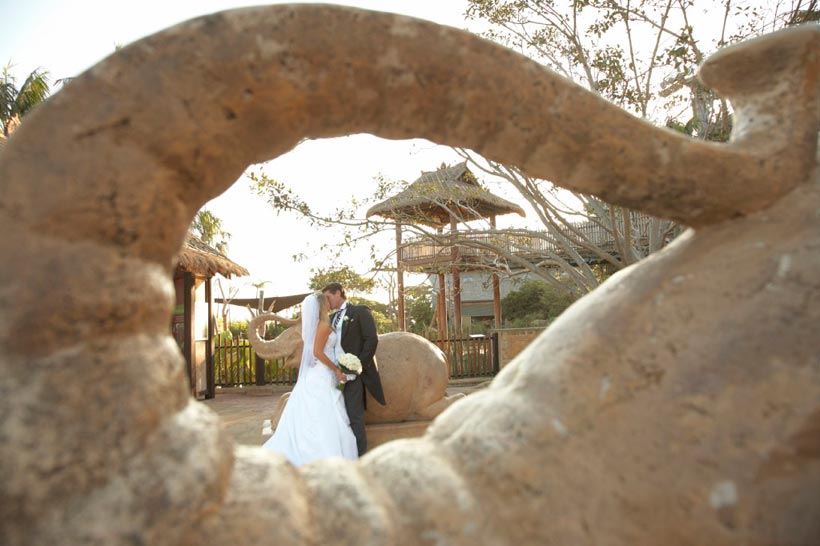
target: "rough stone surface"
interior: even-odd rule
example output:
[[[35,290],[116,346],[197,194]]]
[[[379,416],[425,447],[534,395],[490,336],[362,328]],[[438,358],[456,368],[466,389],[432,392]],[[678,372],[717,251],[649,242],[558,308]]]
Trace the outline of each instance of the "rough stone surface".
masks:
[[[33,113],[0,150],[0,262],[0,544],[33,544],[284,544],[413,545],[418,544],[815,545],[820,533],[820,183],[817,154],[820,29],[797,28],[725,50],[703,67],[703,75],[736,106],[736,133],[729,144],[705,144],[647,125],[509,50],[455,30],[395,16],[323,6],[248,8],[193,20],[124,48],[70,83]],[[359,462],[321,461],[298,471],[257,448],[231,448],[210,412],[186,396],[182,360],[167,331],[172,302],[171,265],[197,208],[230,185],[250,163],[278,156],[306,137],[325,137],[359,132],[393,138],[424,137],[443,144],[464,146],[562,185],[694,226],[670,247],[620,273],[567,311],[486,388],[445,410],[421,439],[396,441],[375,449]]]
[[[540,327],[534,328],[517,328],[503,329],[498,331],[498,341],[499,367],[502,368],[508,364],[534,340],[543,332],[544,328]]]
[[[463,398],[463,394],[446,395],[449,379],[445,355],[435,344],[420,336],[406,332],[394,332],[380,335],[376,354],[386,405],[380,405],[368,392],[365,418],[367,424],[390,423],[418,420],[431,420],[456,401]],[[249,321],[248,337],[256,352],[266,358],[281,357],[287,355],[301,355],[303,346],[301,335],[301,325],[292,326],[273,340],[263,340],[259,334],[259,329],[275,315],[262,314]],[[279,407],[271,419],[275,428],[291,393],[282,396]]]

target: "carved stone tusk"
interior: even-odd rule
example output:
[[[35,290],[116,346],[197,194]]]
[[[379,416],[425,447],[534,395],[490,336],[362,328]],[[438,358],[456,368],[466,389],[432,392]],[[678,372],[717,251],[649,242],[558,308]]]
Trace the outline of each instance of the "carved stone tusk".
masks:
[[[248,324],[248,335],[252,345],[268,342],[264,339],[265,323],[269,321],[276,321],[291,326],[300,324],[300,319],[288,319],[272,313],[263,313],[251,319]]]
[[[266,317],[266,320],[271,320],[276,321],[289,326],[297,325],[301,323],[301,319],[299,318],[294,319],[283,317],[279,315],[272,313],[267,313],[261,316]]]
[[[818,132],[820,128],[820,27],[815,23],[783,30],[723,49],[706,60],[698,71],[701,81],[730,100],[734,109],[732,134],[729,145],[719,146],[719,161],[733,154],[747,157],[752,163],[743,167],[744,174],[724,170],[737,165],[728,162],[722,171],[714,171],[726,176],[719,180],[712,176],[708,183],[716,187],[715,196],[721,200],[742,203],[742,213],[753,212],[771,204],[774,199],[786,194],[808,177],[817,165]],[[743,184],[754,179],[752,186]]]

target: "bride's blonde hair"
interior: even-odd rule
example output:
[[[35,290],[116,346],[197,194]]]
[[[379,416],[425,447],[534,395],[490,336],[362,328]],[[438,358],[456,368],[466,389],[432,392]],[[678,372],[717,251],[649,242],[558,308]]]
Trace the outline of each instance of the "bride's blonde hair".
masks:
[[[327,296],[323,292],[319,291],[315,291],[314,295],[319,301],[320,306],[319,309],[319,321],[324,322],[329,324],[329,317],[330,307],[329,302]]]

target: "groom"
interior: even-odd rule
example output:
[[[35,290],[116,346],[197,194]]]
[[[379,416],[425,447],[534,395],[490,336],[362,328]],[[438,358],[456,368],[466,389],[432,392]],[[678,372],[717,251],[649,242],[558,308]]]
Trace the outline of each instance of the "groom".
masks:
[[[347,382],[343,391],[344,399],[351,426],[357,441],[359,456],[363,455],[367,450],[364,413],[365,409],[365,388],[378,403],[385,405],[385,400],[375,357],[378,339],[375,323],[370,311],[366,306],[352,305],[347,302],[344,289],[340,283],[330,283],[321,290],[328,298],[331,308],[338,310],[330,316],[331,324],[337,334],[337,357],[343,352],[356,355],[362,364],[362,374]]]

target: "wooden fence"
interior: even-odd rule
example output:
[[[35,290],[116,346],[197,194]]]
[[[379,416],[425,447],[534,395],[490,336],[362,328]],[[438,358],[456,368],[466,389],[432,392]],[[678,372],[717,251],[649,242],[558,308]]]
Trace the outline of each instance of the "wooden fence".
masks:
[[[498,370],[498,351],[497,334],[487,337],[478,337],[432,341],[445,353],[449,367],[450,379],[462,379],[494,376]]]
[[[216,338],[213,354],[214,378],[215,385],[226,387],[245,385],[264,385],[268,384],[285,385],[292,385],[296,383],[297,370],[284,367],[284,359],[276,360],[266,360],[259,358],[253,350],[248,340],[239,338],[227,340]]]
[[[247,339],[225,339],[216,338],[213,354],[214,372],[214,385],[224,387],[234,387],[242,385],[295,385],[298,370],[284,367],[284,360],[263,360],[256,355]],[[498,371],[498,339],[495,333],[493,336],[432,341],[446,354],[451,379],[491,377]]]

